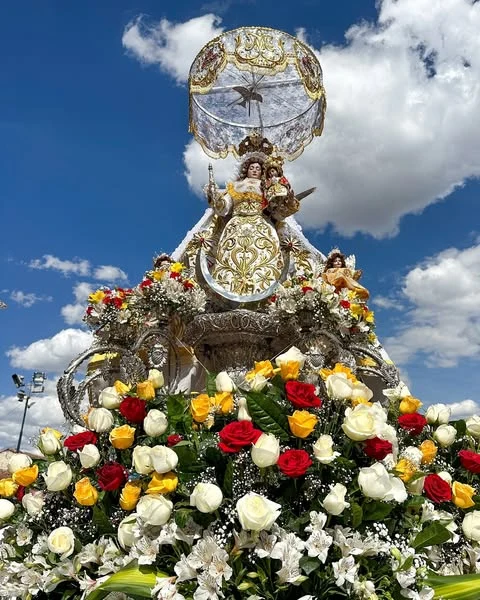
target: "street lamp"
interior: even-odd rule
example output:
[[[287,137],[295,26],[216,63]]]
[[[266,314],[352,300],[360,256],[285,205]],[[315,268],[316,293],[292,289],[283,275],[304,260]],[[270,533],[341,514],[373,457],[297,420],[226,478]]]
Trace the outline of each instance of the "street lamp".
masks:
[[[19,452],[26,418],[27,409],[34,405],[36,402],[29,403],[32,394],[43,393],[44,391],[44,383],[47,377],[45,373],[37,371],[35,371],[32,376],[32,381],[27,385],[24,381],[24,376],[16,374],[12,374],[12,379],[15,385],[18,390],[17,395],[18,402],[25,402],[22,421],[17,446],[16,451]],[[24,390],[28,386],[28,393]]]

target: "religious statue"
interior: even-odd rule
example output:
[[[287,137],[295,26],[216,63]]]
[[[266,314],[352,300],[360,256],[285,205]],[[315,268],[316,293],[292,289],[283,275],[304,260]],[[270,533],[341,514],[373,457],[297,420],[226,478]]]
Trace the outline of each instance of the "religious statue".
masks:
[[[284,260],[276,227],[277,223],[298,210],[299,202],[295,198],[290,186],[277,162],[276,173],[281,172],[281,177],[271,174],[279,181],[268,180],[269,195],[266,195],[265,169],[269,160],[264,152],[249,152],[241,164],[236,181],[227,182],[226,189],[220,190],[210,185],[207,195],[209,203],[217,217],[223,217],[225,224],[219,234],[211,276],[216,284],[234,299],[249,301],[271,293],[271,288],[280,280],[284,266]]]
[[[346,262],[345,255],[335,248],[328,256],[322,275],[322,279],[326,282],[335,287],[337,291],[345,288],[355,292],[358,298],[366,301],[369,297],[369,291],[358,282],[362,274],[362,270],[354,270],[347,267]]]

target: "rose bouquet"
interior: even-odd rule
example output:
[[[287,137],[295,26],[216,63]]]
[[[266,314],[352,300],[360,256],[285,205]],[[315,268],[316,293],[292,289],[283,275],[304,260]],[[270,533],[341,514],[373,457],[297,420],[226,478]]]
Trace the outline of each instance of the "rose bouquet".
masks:
[[[129,596],[177,600],[190,599],[299,600],[355,598],[365,600],[476,598],[480,565],[480,498],[478,492],[480,417],[451,422],[448,407],[439,404],[420,414],[421,402],[412,396],[405,385],[385,390],[383,400],[374,400],[371,390],[343,365],[308,373],[303,353],[293,347],[274,361],[257,362],[238,388],[226,373],[208,375],[205,394],[168,395],[161,373],[152,369],[146,382],[118,382],[99,393],[98,405],[85,416],[86,428],[65,437],[48,427],[40,434],[39,447],[45,459],[33,461],[25,455],[14,455],[9,464],[10,476],[0,481],[0,590],[9,598],[103,598],[111,591],[121,591]]]
[[[124,329],[132,323],[133,319],[132,306],[134,302],[134,290],[117,287],[113,289],[106,287],[102,287],[89,295],[87,308],[84,316],[84,320],[91,329],[104,335],[118,329]]]

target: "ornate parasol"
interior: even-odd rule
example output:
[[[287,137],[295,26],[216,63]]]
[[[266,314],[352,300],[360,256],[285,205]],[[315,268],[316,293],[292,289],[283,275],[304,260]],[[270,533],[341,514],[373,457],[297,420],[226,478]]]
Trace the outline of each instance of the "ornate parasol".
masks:
[[[224,157],[230,152],[238,157],[240,142],[255,131],[270,141],[281,154],[291,161],[299,156],[314,137],[322,134],[326,107],[326,100],[321,67],[314,53],[298,39],[284,32],[264,27],[244,27],[224,33],[206,44],[196,57],[190,70],[189,82],[190,100],[190,130],[207,154],[215,158]]]

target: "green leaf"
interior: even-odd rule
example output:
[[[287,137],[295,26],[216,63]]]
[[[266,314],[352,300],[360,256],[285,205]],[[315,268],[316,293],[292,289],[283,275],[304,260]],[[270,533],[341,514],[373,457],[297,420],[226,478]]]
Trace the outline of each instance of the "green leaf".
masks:
[[[466,434],[466,424],[465,420],[459,420],[452,423],[455,428],[456,428],[457,432],[457,438],[459,438]]]
[[[184,508],[180,508],[175,511],[175,522],[178,527],[183,528],[185,527],[192,513],[192,509]]]
[[[224,474],[223,485],[223,490],[226,496],[232,497],[233,478],[234,466],[232,460],[229,460],[226,467]]]
[[[300,559],[299,564],[303,571],[307,576],[318,569],[321,565],[319,558],[305,556]]]
[[[426,585],[431,586],[435,591],[434,599],[438,600],[478,600],[480,584],[480,574],[476,574],[456,576],[440,576],[430,571],[425,581]]]
[[[187,471],[190,472],[190,468],[196,465],[197,461],[197,457],[192,443],[187,441],[185,442],[181,442],[173,446],[172,450],[178,455],[179,463],[183,471]]]
[[[288,420],[283,410],[274,400],[259,392],[250,392],[246,393],[248,410],[255,424],[265,432],[273,434],[280,439],[285,441],[290,438]]]
[[[378,501],[371,502],[365,502],[363,505],[363,520],[382,520],[391,513],[394,507],[393,504],[390,504]]]
[[[358,528],[361,523],[362,523],[363,517],[363,512],[362,508],[359,504],[355,503],[352,503],[350,508],[351,514],[351,525],[354,529]]]
[[[413,548],[418,549],[443,543],[449,540],[451,536],[451,534],[444,526],[437,522],[434,522],[419,533],[417,535],[411,544]]]
[[[106,534],[113,533],[116,531],[106,513],[96,505],[93,508],[93,522],[101,536]]]
[[[216,387],[215,378],[216,380],[216,375],[210,372],[207,372],[206,385],[206,392],[210,397],[214,397],[217,391]]]
[[[104,598],[111,592],[122,592],[127,595],[143,598],[151,598],[151,589],[155,586],[157,577],[167,577],[167,574],[156,570],[149,566],[139,566],[135,560],[116,573],[111,576],[97,588],[87,596],[87,600],[100,600]]]
[[[169,422],[177,422],[181,420],[184,414],[186,406],[185,397],[182,395],[171,395],[167,397],[167,408],[168,418]]]

